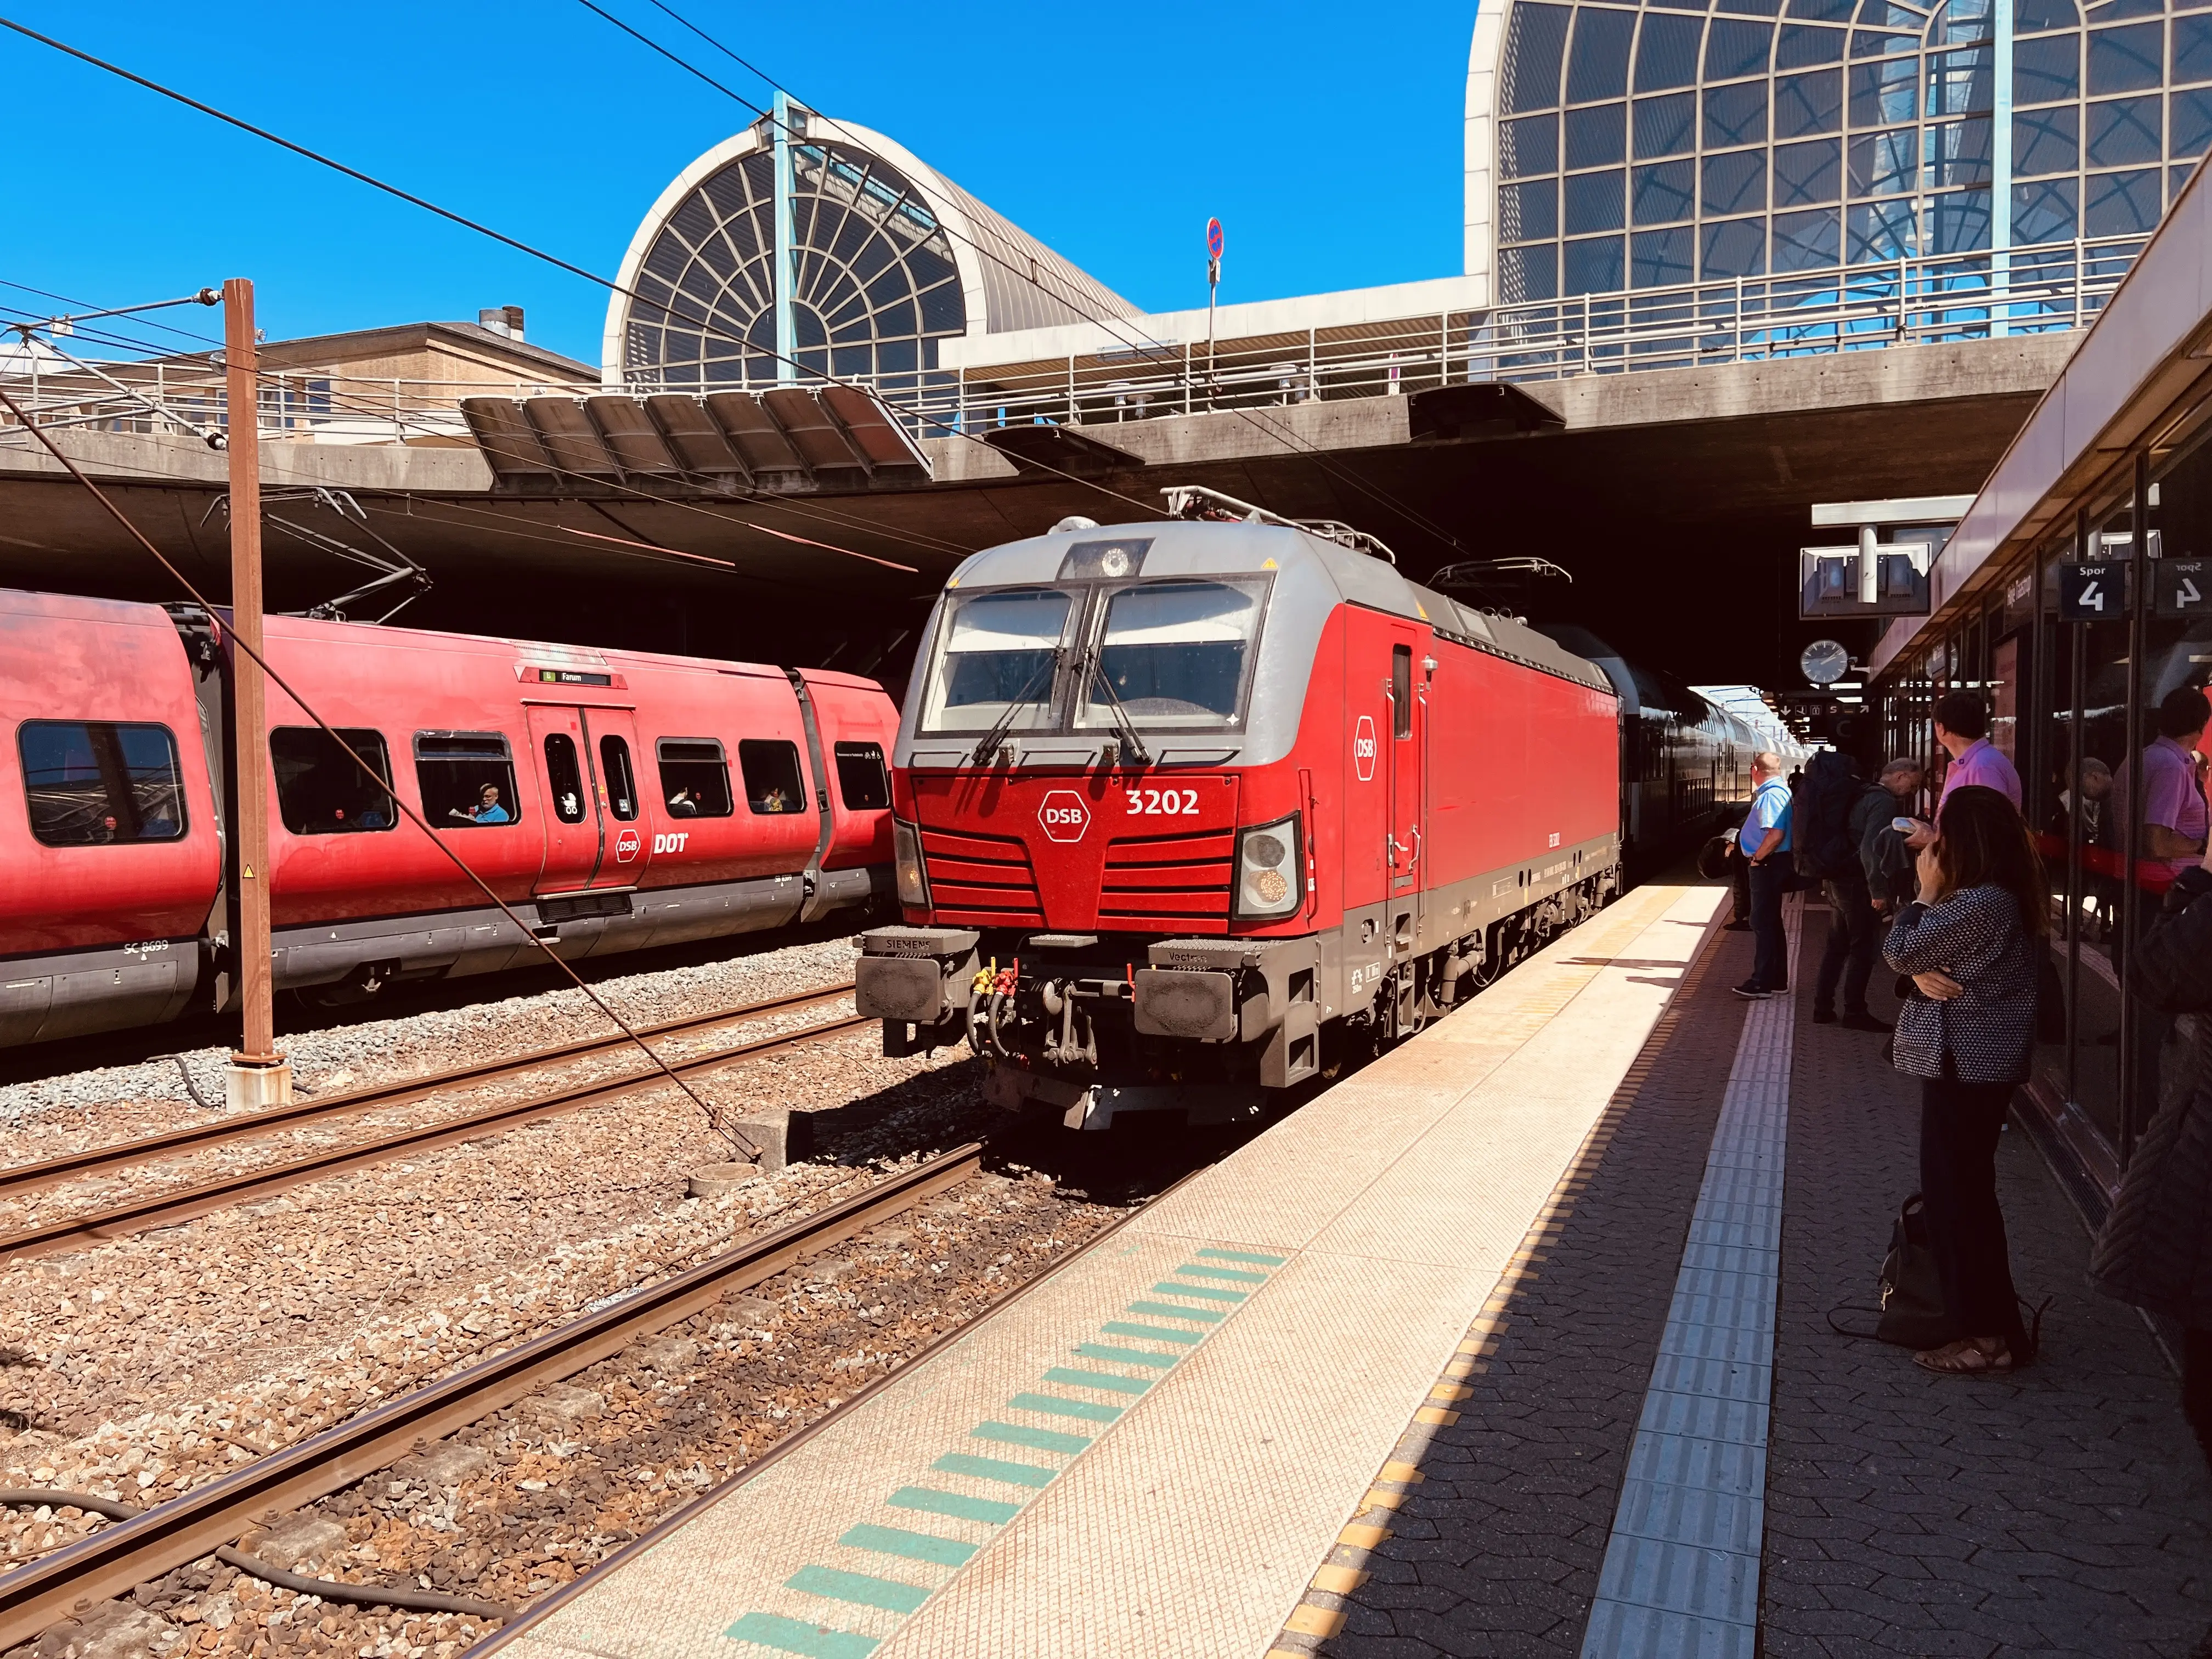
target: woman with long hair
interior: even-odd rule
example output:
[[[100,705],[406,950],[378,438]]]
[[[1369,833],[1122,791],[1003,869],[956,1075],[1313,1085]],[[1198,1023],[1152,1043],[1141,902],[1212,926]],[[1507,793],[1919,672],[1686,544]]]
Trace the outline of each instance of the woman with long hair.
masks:
[[[2039,960],[2049,921],[2049,896],[2040,860],[2017,809],[1995,788],[1963,785],[1942,805],[1936,838],[1918,855],[1918,897],[1900,911],[1883,949],[1889,965],[1913,979],[1915,992],[1901,1009],[1894,1036],[1894,1064],[1922,1083],[1921,1176],[1923,1212],[1954,1335],[1951,1342],[1915,1355],[1917,1364],[1942,1375],[1972,1375],[2013,1370],[2033,1358],[2019,1313],[1996,1185],[1995,1156],[2014,1088],[2027,1079],[2035,1034]]]

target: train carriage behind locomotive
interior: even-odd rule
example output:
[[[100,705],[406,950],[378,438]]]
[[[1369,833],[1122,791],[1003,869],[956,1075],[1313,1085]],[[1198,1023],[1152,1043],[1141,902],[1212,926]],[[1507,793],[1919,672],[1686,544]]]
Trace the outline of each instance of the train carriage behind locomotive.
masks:
[[[894,767],[895,862],[903,921],[864,936],[858,999],[895,1054],[968,1040],[991,1061],[985,1091],[1002,1105],[1044,1102],[1073,1127],[1101,1127],[1122,1111],[1176,1109],[1195,1122],[1228,1119],[1332,1065],[1341,1048],[1407,1031],[1463,1000],[1507,962],[1612,897],[1620,882],[1618,698],[1603,672],[1537,632],[1410,583],[1352,532],[1273,522],[1170,522],[1065,530],[975,554],[941,594],[907,696]]]

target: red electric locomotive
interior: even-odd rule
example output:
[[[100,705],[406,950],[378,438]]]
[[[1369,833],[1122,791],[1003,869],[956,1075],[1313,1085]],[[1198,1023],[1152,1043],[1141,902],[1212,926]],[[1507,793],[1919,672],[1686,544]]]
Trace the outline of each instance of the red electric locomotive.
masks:
[[[268,688],[275,982],[331,1001],[367,995],[391,980],[486,973],[527,962],[539,949],[394,808],[392,794],[416,809],[541,939],[570,958],[775,927],[869,906],[890,891],[889,750],[896,713],[878,684],[850,675],[272,617],[264,647],[272,667],[380,773],[369,780],[283,690]],[[167,1020],[194,1005],[221,1009],[233,996],[224,802],[231,798],[229,646],[221,619],[202,611],[0,591],[0,1046]]]
[[[867,933],[857,975],[860,1010],[882,1018],[890,1053],[969,1040],[989,1061],[986,1093],[1002,1105],[1046,1102],[1076,1127],[1101,1127],[1120,1112],[1170,1108],[1196,1121],[1224,1121],[1333,1066],[1347,1048],[1405,1033],[1467,997],[1518,954],[1614,896],[1621,883],[1620,701],[1604,673],[1540,634],[1407,581],[1355,532],[1266,519],[1069,528],[974,555],[946,585],[908,694],[894,769],[897,889],[904,924]]]

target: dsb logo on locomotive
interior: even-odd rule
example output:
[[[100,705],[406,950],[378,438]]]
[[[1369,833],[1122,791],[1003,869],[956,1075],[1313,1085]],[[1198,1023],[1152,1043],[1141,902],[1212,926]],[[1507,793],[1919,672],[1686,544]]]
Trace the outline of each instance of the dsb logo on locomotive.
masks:
[[[1047,793],[1039,805],[1039,822],[1048,839],[1063,843],[1080,842],[1090,823],[1089,809],[1078,792],[1058,788]]]

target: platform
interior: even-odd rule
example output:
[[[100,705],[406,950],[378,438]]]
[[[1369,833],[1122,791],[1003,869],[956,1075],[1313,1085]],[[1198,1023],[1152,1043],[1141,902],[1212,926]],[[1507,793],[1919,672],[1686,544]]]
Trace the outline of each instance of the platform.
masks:
[[[1723,933],[1724,890],[1656,886],[1636,890],[1442,1022],[1312,1102],[833,1420],[553,1598],[479,1649],[519,1658],[1094,1659],[1094,1656],[1420,1659],[1434,1654],[1989,1654],[2016,1637],[2038,1651],[2186,1654],[2212,1619],[2203,1573],[2212,1504],[2151,1334],[2133,1313],[2079,1291],[2085,1234],[2024,1139],[2006,1147],[2007,1200],[2023,1284],[2061,1292],[2045,1362],[2002,1383],[1928,1378],[1901,1352],[1834,1337],[1825,1310],[1869,1296],[1892,1207],[1911,1186],[1915,1092],[1878,1062],[1879,1038],[1806,1024],[1802,996],[1743,1005],[1726,991],[1748,967],[1747,939]],[[1791,948],[1808,981],[1826,916],[1791,904]]]

